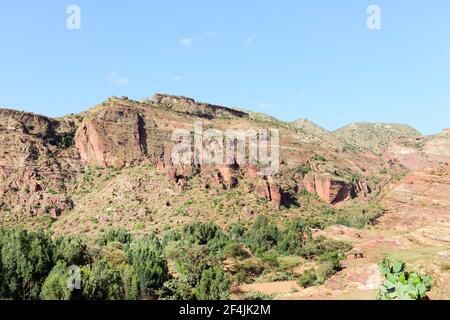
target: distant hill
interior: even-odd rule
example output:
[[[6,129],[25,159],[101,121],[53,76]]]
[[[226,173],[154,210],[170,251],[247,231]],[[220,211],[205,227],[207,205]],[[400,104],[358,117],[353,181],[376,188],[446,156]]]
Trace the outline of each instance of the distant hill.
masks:
[[[290,127],[297,131],[301,135],[300,142],[313,143],[337,149],[342,149],[342,143],[332,133],[325,129],[312,122],[307,119],[299,119],[289,123]]]
[[[419,131],[409,125],[401,124],[373,123],[353,123],[333,132],[335,136],[342,141],[345,149],[359,151],[369,150],[377,153],[381,153],[383,149],[393,142],[404,137],[418,137],[423,135]]]

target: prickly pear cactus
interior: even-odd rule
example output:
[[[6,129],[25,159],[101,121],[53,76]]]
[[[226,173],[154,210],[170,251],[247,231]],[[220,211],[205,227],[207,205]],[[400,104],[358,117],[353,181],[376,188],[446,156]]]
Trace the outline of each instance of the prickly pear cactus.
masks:
[[[422,300],[427,299],[427,292],[431,289],[432,278],[428,275],[420,275],[415,272],[408,273],[405,269],[405,263],[400,261],[392,261],[385,259],[379,266],[380,270],[385,276],[385,280],[379,290],[378,299],[383,300]]]

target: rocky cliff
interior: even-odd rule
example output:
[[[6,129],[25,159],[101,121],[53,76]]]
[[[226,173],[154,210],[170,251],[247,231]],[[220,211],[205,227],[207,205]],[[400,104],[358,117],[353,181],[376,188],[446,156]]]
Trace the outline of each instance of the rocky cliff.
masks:
[[[70,212],[82,215],[88,210],[111,210],[112,204],[122,215],[130,211],[142,212],[144,204],[157,206],[168,215],[175,210],[172,201],[182,201],[163,194],[165,189],[199,198],[198,191],[207,194],[213,190],[222,190],[225,195],[246,193],[246,212],[263,213],[301,205],[302,194],[306,191],[318,197],[324,204],[333,205],[371,196],[375,189],[377,193],[394,176],[407,171],[398,152],[385,153],[381,156],[366,150],[360,152],[339,147],[339,138],[308,121],[287,124],[269,117],[262,121],[245,112],[207,103],[201,103],[189,98],[158,94],[141,102],[113,97],[83,113],[57,119],[0,108],[0,209],[2,221],[15,222],[29,218],[47,216],[56,219]],[[201,121],[205,128],[214,128],[224,132],[228,129],[242,130],[275,128],[280,131],[280,171],[271,177],[262,173],[260,165],[236,162],[228,165],[214,164],[194,164],[174,165],[171,153],[174,143],[170,137],[174,129],[185,129],[191,132],[195,121]],[[447,157],[448,130],[441,135],[425,140],[421,152],[443,159]],[[152,167],[155,173],[145,178],[149,181],[147,185],[135,175]],[[238,204],[230,210],[243,210]],[[392,130],[383,124],[383,130]],[[97,220],[105,217],[99,213]],[[417,134],[412,129],[408,134]]]

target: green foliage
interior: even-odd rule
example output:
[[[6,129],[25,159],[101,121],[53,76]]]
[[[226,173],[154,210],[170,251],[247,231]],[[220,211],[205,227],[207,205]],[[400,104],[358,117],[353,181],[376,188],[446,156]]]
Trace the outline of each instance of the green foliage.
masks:
[[[386,259],[379,265],[380,271],[384,274],[385,279],[379,290],[378,299],[383,300],[424,300],[428,299],[427,292],[431,290],[432,284],[432,278],[428,275],[421,275],[416,272],[407,272],[405,269],[406,266],[404,262],[398,261],[391,261]]]
[[[322,284],[334,274],[342,269],[340,261],[342,257],[339,253],[333,252],[326,252],[319,257],[319,266],[316,274],[318,278],[316,282]]]
[[[71,300],[74,292],[73,290],[69,289],[68,285],[69,277],[68,266],[65,261],[58,261],[56,265],[53,268],[43,284],[40,294],[40,298],[43,300]]]
[[[352,206],[347,207],[337,214],[336,220],[336,224],[359,229],[366,227],[368,225],[374,224],[376,220],[384,214],[386,210],[380,205],[368,204],[363,205],[359,204],[355,204]]]
[[[52,267],[52,246],[51,239],[41,232],[28,232],[22,229],[17,228],[12,230],[2,231],[0,236],[1,260],[1,266],[0,293],[2,297],[16,299],[38,299],[41,286]]]
[[[249,283],[255,278],[259,276],[264,272],[265,268],[262,262],[256,259],[247,259],[249,260],[240,261],[236,262],[234,268],[234,273],[237,283]]]
[[[197,245],[186,245],[186,244],[179,247],[177,251],[173,253],[173,257],[176,262],[176,266],[177,270],[180,274],[180,277],[185,279],[186,283],[190,285],[193,289],[198,284],[201,278],[203,271],[207,269],[211,266],[215,264],[215,262],[211,260],[207,246]]]
[[[303,251],[303,247],[308,237],[312,234],[308,225],[304,220],[298,218],[292,220],[288,222],[286,228],[280,235],[277,248],[280,253],[295,255],[302,255]]]
[[[310,172],[311,170],[310,166],[304,165],[301,166],[295,169],[295,173],[299,173],[303,176],[304,176]]]
[[[240,242],[234,241],[229,241],[224,248],[224,255],[227,257],[235,259],[239,259],[248,258],[249,256],[248,252],[244,249],[242,244]]]
[[[84,299],[91,300],[123,300],[125,296],[123,281],[120,271],[114,268],[110,263],[105,260],[94,261],[93,265],[81,267],[81,277],[82,295]]]
[[[245,234],[246,230],[246,229],[242,224],[241,222],[236,222],[231,225],[228,231],[229,237],[233,240],[242,240]]]
[[[90,259],[88,253],[87,246],[79,236],[67,236],[58,238],[54,241],[53,252],[53,262],[55,263],[63,259],[68,265],[83,265],[89,262]]]
[[[324,155],[316,155],[314,158],[314,160],[325,162],[327,161]]]
[[[229,290],[231,283],[230,279],[223,270],[223,267],[219,266],[214,267],[210,268],[203,271],[200,281],[195,291],[196,297],[199,300],[227,300],[229,296]]]
[[[165,281],[169,280],[169,275],[167,262],[162,255],[162,247],[156,236],[150,236],[140,240],[132,242],[129,248],[129,260],[135,271],[139,280],[141,293],[143,295],[150,296],[155,295],[157,290],[163,287]]]
[[[118,267],[118,269],[121,275],[123,288],[124,292],[123,297],[124,300],[136,300],[141,297],[140,284],[138,276],[135,271],[133,267],[127,264],[123,264]]]
[[[252,292],[248,294],[247,295],[245,299],[245,300],[254,301],[274,300],[274,295],[265,294],[261,292]]]
[[[298,283],[301,287],[306,288],[313,286],[317,284],[318,278],[316,274],[314,269],[308,269],[304,271],[304,272],[301,276],[298,281]]]
[[[269,221],[268,217],[264,216],[258,216],[251,227],[247,231],[245,234],[245,241],[248,245],[253,253],[257,254],[257,255],[268,251],[273,248],[277,246],[278,233],[278,229],[273,223]]]
[[[217,225],[212,222],[206,223],[202,223],[197,221],[192,223],[185,225],[183,229],[183,233],[186,240],[187,240],[191,243],[199,245],[206,245],[214,240],[220,239],[224,237],[224,233]]]
[[[336,241],[327,239],[323,237],[319,237],[310,240],[304,245],[303,256],[306,258],[310,258],[323,256],[328,253],[337,254],[341,260],[352,247],[351,245],[340,241]]]
[[[132,241],[132,237],[131,233],[127,230],[120,228],[112,228],[107,231],[107,232],[103,233],[98,241],[99,246],[100,245],[106,245],[113,242],[118,242],[124,244],[128,244]]]
[[[48,142],[52,145],[56,146],[61,149],[66,149],[73,145],[75,133],[75,131],[68,131],[70,132],[65,132],[48,139]]]

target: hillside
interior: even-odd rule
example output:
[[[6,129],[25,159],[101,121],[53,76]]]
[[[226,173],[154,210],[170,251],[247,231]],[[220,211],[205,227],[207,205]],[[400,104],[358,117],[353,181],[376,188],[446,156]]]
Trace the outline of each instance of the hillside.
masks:
[[[345,148],[349,150],[356,150],[360,151],[367,150],[380,154],[389,144],[404,137],[419,137],[423,135],[420,132],[410,126],[401,124],[369,123],[354,123],[336,130],[333,134],[340,139],[344,145]]]
[[[288,124],[299,133],[299,142],[301,143],[320,144],[333,149],[339,150],[343,148],[342,142],[337,139],[333,134],[312,122],[307,119],[299,119]]]
[[[181,270],[175,270],[181,256],[174,247],[185,247],[191,232],[197,236],[217,232],[220,245],[198,240],[193,246],[201,251],[206,250],[223,264],[233,280],[233,294],[242,299],[241,284],[266,284],[277,287],[273,278],[296,279],[308,268],[323,268],[318,256],[329,257],[330,251],[338,252],[345,267],[342,271],[342,288],[335,284],[338,268],[321,275],[321,283],[299,294],[283,293],[289,298],[321,297],[331,290],[333,296],[349,294],[357,288],[368,289],[354,278],[364,277],[382,257],[371,245],[374,241],[396,254],[397,244],[392,238],[400,229],[406,238],[417,225],[422,229],[414,234],[416,247],[428,249],[426,259],[446,262],[435,256],[449,242],[440,223],[446,223],[445,214],[449,204],[445,191],[448,183],[448,167],[443,163],[450,160],[448,130],[434,137],[424,137],[415,129],[402,125],[374,124],[353,124],[331,133],[305,119],[286,123],[272,117],[171,95],[158,94],[142,101],[112,97],[82,113],[56,119],[14,110],[0,109],[0,227],[21,226],[29,230],[44,230],[53,236],[80,236],[87,243],[92,256],[105,255],[113,265],[125,262],[125,248],[115,243],[98,246],[98,242],[108,231],[123,228],[134,239],[153,234],[162,241],[172,275],[177,275]],[[267,170],[268,164],[261,161],[249,163],[250,152],[248,147],[242,160],[233,150],[231,164],[212,161],[196,162],[196,156],[220,153],[220,146],[228,141],[223,137],[202,136],[208,129],[210,133],[224,133],[231,129],[237,132],[256,132],[258,138],[268,129],[279,130],[279,159],[274,159],[278,169],[273,173]],[[176,163],[173,151],[183,137],[173,137],[174,131],[182,129],[189,143],[201,137],[209,149],[198,151],[190,144],[180,149],[187,160],[183,165]],[[352,269],[355,263],[344,256],[352,245],[368,248],[369,258],[361,261],[360,269]],[[434,294],[438,297],[445,296],[443,281],[438,281]],[[260,228],[272,233],[259,240]],[[225,250],[222,236],[235,247]],[[194,124],[200,124],[203,131],[199,135]],[[414,220],[407,225],[409,211]],[[412,249],[412,240],[408,240],[407,249]],[[440,221],[431,218],[435,212]],[[436,171],[425,171],[434,166]],[[436,237],[429,236],[434,229]]]

